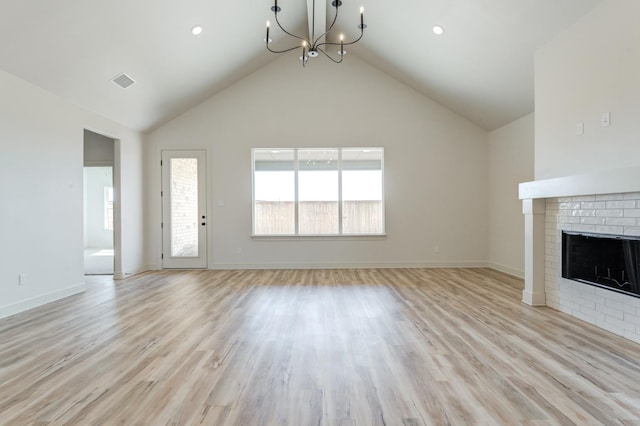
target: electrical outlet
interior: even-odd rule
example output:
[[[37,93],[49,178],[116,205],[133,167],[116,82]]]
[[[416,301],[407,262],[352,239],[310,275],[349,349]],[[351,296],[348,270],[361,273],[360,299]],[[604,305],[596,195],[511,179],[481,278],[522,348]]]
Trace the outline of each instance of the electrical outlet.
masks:
[[[26,274],[22,273],[18,275],[18,285],[22,285],[26,284],[26,278],[27,278]]]
[[[584,123],[581,122],[577,124],[576,129],[576,135],[580,136],[584,135]]]
[[[611,123],[611,116],[610,112],[606,112],[602,114],[601,119],[601,126],[604,127],[609,127]]]

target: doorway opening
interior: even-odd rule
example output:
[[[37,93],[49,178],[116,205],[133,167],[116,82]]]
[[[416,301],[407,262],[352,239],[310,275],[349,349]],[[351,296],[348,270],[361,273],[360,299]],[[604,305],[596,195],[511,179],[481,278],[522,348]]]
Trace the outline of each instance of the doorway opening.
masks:
[[[84,271],[85,275],[113,275],[115,270],[114,229],[114,202],[115,198],[114,177],[115,140],[90,131],[84,130],[84,168],[83,172],[84,184]]]
[[[84,189],[85,193],[84,202],[84,260],[85,275],[100,275],[107,274],[112,275],[114,271],[113,216],[113,167],[84,167]]]

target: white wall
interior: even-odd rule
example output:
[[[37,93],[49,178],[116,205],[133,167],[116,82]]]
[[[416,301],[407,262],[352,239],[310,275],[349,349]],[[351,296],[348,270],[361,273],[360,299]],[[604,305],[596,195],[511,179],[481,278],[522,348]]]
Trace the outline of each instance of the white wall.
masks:
[[[636,0],[617,0],[604,2],[573,26],[537,52],[535,73],[536,125],[535,160],[535,178],[540,179],[627,167],[640,165],[640,60],[640,3]],[[611,112],[611,126],[603,128],[600,124],[601,113]],[[576,136],[576,123],[584,123],[584,135]]]
[[[88,112],[0,70],[0,199],[0,318],[84,290],[83,273],[83,132],[85,128],[119,139],[116,160],[119,164],[123,190],[121,195],[122,203],[122,272],[139,270],[144,264],[143,240],[142,163],[142,143],[141,136],[97,115]],[[26,274],[24,285],[18,285],[18,274]]]
[[[461,265],[487,265],[488,219],[487,132],[351,55],[340,66],[319,58],[302,70],[296,54],[284,56],[153,132],[149,136],[149,245],[152,263],[160,267],[160,179],[159,161],[161,148],[207,148],[209,172],[208,183],[210,242],[209,267],[344,266]],[[316,147],[385,146],[386,238],[276,240],[251,238],[251,172],[250,149],[254,147]],[[217,200],[224,200],[224,207],[217,207]],[[441,253],[434,253],[434,245],[439,245]]]
[[[522,118],[489,133],[489,259],[491,267],[519,277],[524,277],[524,217],[522,213],[522,206],[518,196],[518,184],[533,180],[534,174],[534,114],[530,114]]]

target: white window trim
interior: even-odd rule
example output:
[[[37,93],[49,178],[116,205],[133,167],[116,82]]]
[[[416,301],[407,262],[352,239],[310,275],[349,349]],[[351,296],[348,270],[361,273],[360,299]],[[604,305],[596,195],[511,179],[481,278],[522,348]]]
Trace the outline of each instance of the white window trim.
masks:
[[[104,231],[113,231],[114,225],[114,201],[113,186],[105,186],[103,191],[104,195]],[[109,203],[111,203],[111,208],[109,208]],[[111,210],[111,216],[108,214]],[[108,199],[111,198],[111,200]]]

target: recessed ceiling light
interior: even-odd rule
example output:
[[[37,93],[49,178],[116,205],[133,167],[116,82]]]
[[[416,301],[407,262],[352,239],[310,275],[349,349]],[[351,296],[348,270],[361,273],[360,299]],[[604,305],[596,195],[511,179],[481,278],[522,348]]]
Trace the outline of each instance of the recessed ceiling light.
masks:
[[[196,25],[198,26],[194,26],[191,31],[193,35],[197,35],[201,34],[203,30],[202,26]]]
[[[437,25],[433,27],[433,32],[437,35],[442,35],[444,34],[444,30],[442,26]]]

